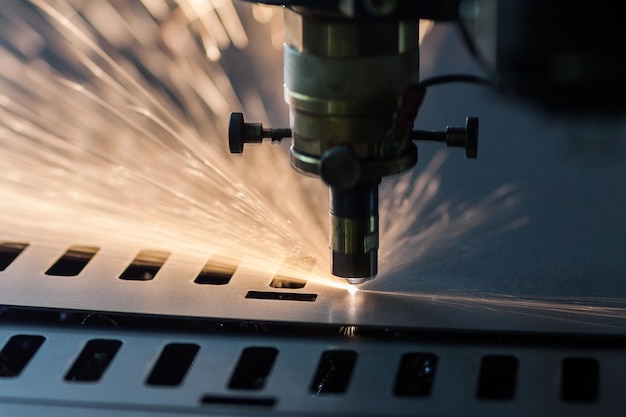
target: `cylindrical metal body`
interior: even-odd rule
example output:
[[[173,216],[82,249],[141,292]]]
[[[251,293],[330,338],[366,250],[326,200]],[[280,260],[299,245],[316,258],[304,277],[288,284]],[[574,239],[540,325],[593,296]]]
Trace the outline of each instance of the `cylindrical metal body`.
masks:
[[[331,226],[330,232],[331,260],[332,274],[346,278],[351,284],[358,284],[376,275],[377,271],[377,259],[379,243],[378,216],[378,182],[374,181],[358,182],[355,186],[345,190],[340,190],[330,187],[330,204]]]
[[[285,99],[289,106],[293,141],[292,154],[292,166],[297,170],[317,175],[316,166],[310,159],[317,160],[330,148],[341,145],[349,145],[360,160],[378,160],[378,165],[364,174],[373,178],[405,171],[415,165],[416,157],[406,157],[417,152],[409,139],[398,145],[391,154],[383,146],[405,89],[418,70],[418,25],[415,21],[381,20],[354,20],[343,17],[300,14],[288,9],[285,12],[285,36],[284,59]]]
[[[418,67],[418,24],[414,18],[404,21],[397,18],[381,19],[351,19],[339,14],[325,14],[303,9],[294,10],[286,9],[284,59],[285,99],[290,108],[290,126],[292,130],[291,164],[293,168],[301,172],[320,176],[330,186],[331,202],[331,215],[330,244],[333,274],[345,278],[352,283],[359,283],[376,275],[379,233],[378,226],[378,185],[382,177],[399,173],[411,168],[417,163],[417,149],[408,136],[390,134],[405,90],[411,81],[417,81]]]

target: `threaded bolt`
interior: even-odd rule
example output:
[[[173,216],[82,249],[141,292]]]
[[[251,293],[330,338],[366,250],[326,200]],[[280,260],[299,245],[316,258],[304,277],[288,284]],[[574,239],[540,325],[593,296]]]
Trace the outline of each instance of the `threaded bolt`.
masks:
[[[445,131],[435,131],[413,130],[410,136],[411,140],[435,141],[440,142],[445,142],[448,147],[458,147],[465,148],[467,158],[477,158],[478,136],[478,118],[474,117],[467,117],[465,127],[447,127]]]
[[[261,143],[264,138],[269,138],[274,142],[279,142],[284,138],[291,137],[291,129],[286,128],[272,129],[264,129],[261,123],[246,123],[242,113],[234,112],[229,115],[228,132],[229,149],[231,153],[243,153],[244,143]]]

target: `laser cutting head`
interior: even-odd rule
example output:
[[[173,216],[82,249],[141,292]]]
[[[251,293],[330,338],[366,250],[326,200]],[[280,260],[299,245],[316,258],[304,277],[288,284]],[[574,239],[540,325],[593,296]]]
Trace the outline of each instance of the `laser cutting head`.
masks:
[[[319,8],[319,2],[303,1],[289,2],[292,6],[284,9],[284,95],[290,110],[290,129],[264,129],[260,124],[247,124],[240,113],[232,113],[229,128],[230,152],[242,152],[244,143],[258,143],[265,137],[277,140],[289,134],[292,138],[290,156],[291,166],[298,172],[318,176],[330,189],[330,232],[331,272],[356,285],[377,275],[379,237],[378,188],[382,178],[409,170],[417,163],[418,154],[412,133],[413,122],[426,90],[418,88],[419,57],[418,16],[425,12],[417,2],[377,1],[363,1],[337,2],[337,8]]]
[[[346,278],[350,283],[360,283],[376,275],[379,242],[378,211],[378,187],[382,177],[411,169],[417,161],[417,148],[409,139],[408,130],[399,135],[389,135],[404,90],[418,70],[418,26],[414,20],[384,19],[356,19],[337,14],[332,15],[310,11],[298,12],[287,9],[285,15],[284,73],[285,77],[285,99],[289,105],[292,133],[291,166],[298,171],[319,176],[330,188],[330,245],[332,274]]]

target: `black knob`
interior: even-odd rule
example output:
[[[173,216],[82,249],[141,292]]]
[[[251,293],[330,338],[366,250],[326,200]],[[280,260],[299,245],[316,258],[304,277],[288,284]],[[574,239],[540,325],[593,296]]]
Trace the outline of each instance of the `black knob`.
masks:
[[[478,139],[479,119],[476,117],[467,117],[465,127],[454,127],[448,126],[445,131],[433,131],[415,130],[411,131],[410,136],[411,140],[420,140],[445,142],[448,147],[456,147],[465,148],[467,158],[477,158]]]
[[[466,157],[471,159],[477,158],[478,139],[479,121],[478,117],[467,117],[466,120],[466,128],[465,126],[466,134],[465,143]]]
[[[245,125],[244,120],[243,114],[234,112],[230,113],[228,127],[228,134],[229,148],[231,153],[242,153],[243,151],[245,141],[244,134]]]
[[[359,180],[361,176],[361,164],[354,151],[349,145],[341,145],[329,149],[321,156],[318,168],[318,173],[325,184],[338,190],[348,189],[355,185]]]
[[[270,138],[274,142],[279,142],[282,138],[291,136],[291,129],[263,129],[262,124],[258,123],[245,123],[244,118],[242,113],[232,112],[229,117],[228,130],[229,149],[231,153],[243,153],[244,143],[261,143],[264,138]]]

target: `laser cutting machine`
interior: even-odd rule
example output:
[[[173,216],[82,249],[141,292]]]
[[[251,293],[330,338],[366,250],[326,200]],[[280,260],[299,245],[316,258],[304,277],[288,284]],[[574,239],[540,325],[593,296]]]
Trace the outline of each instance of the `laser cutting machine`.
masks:
[[[8,224],[0,241],[0,415],[168,416],[173,415],[371,415],[494,416],[619,415],[625,404],[623,390],[626,361],[625,215],[626,191],[619,180],[626,175],[623,111],[625,59],[618,51],[625,39],[613,3],[567,2],[566,6],[537,0],[459,1],[293,0],[264,3],[285,6],[285,98],[290,110],[289,128],[272,129],[244,120],[244,112],[230,114],[229,151],[240,154],[246,144],[292,137],[291,166],[297,171],[319,177],[331,190],[331,272],[361,286],[355,292],[314,280],[289,280],[282,268],[260,272],[244,261],[215,268],[216,259],[183,256],[163,243],[156,249],[139,244],[127,249],[104,242],[62,240],[42,243],[38,236],[13,235]],[[417,261],[376,279],[380,236],[402,237],[396,259],[411,256]],[[30,32],[11,50],[2,28],[28,20],[0,5],[0,50],[3,58],[27,52],[37,37]],[[464,149],[466,158],[477,157],[478,115],[481,121],[481,159],[467,164],[440,156],[441,142]],[[394,218],[378,218],[379,205],[408,195],[415,206],[395,205]],[[417,48],[418,18],[438,21],[429,41]],[[492,34],[494,57],[470,35],[474,25]],[[160,1],[142,1],[137,15],[157,20]],[[403,216],[418,216],[417,229],[393,232]],[[0,108],[8,118],[5,76],[0,69]],[[83,10],[60,20],[61,31],[90,13]],[[0,135],[27,128],[0,123]],[[249,2],[234,1],[242,14],[249,13]],[[464,118],[466,125],[430,130]],[[86,39],[113,48],[99,34]],[[400,172],[410,181],[393,183]]]
[[[357,2],[335,3],[295,2],[285,9],[285,40],[284,53],[285,99],[290,106],[291,165],[298,172],[319,176],[330,188],[330,247],[332,273],[355,285],[376,276],[379,241],[378,187],[383,177],[405,172],[418,162],[417,148],[411,141],[421,136],[411,137],[413,123],[426,88],[418,84],[418,18],[455,19],[458,7],[448,2]],[[264,135],[262,126],[245,123],[241,113],[233,113],[229,125],[229,141],[231,153],[241,153],[245,143],[259,143]],[[456,146],[465,146],[468,157],[477,157],[478,119],[468,118],[466,128],[451,128],[439,135],[423,135]],[[275,141],[287,132],[273,131],[266,134]]]
[[[376,276],[379,239],[378,188],[382,178],[404,172],[414,167],[419,157],[414,140],[434,140],[465,149],[467,158],[476,158],[478,143],[478,117],[467,117],[465,127],[448,127],[444,132],[426,132],[412,129],[427,88],[434,80],[419,82],[418,19],[458,22],[467,45],[487,71],[487,79],[468,76],[444,77],[437,82],[469,81],[482,83],[535,100],[555,111],[612,113],[622,109],[623,60],[615,57],[612,42],[598,43],[589,40],[620,38],[617,22],[604,22],[604,12],[588,23],[589,5],[576,3],[566,8],[535,3],[512,2],[494,7],[495,2],[462,2],[458,0],[440,1],[313,1],[265,2],[285,5],[284,54],[285,99],[290,109],[290,129],[263,129],[261,124],[245,123],[242,113],[233,113],[229,122],[229,144],[231,153],[242,153],[245,143],[261,143],[264,137],[276,141],[292,135],[291,166],[298,172],[318,176],[330,189],[330,234],[331,272],[355,285]],[[461,12],[477,13],[484,8],[481,18],[490,21],[497,50],[497,62],[489,69],[471,37]],[[590,26],[587,30],[573,30],[570,21]]]

